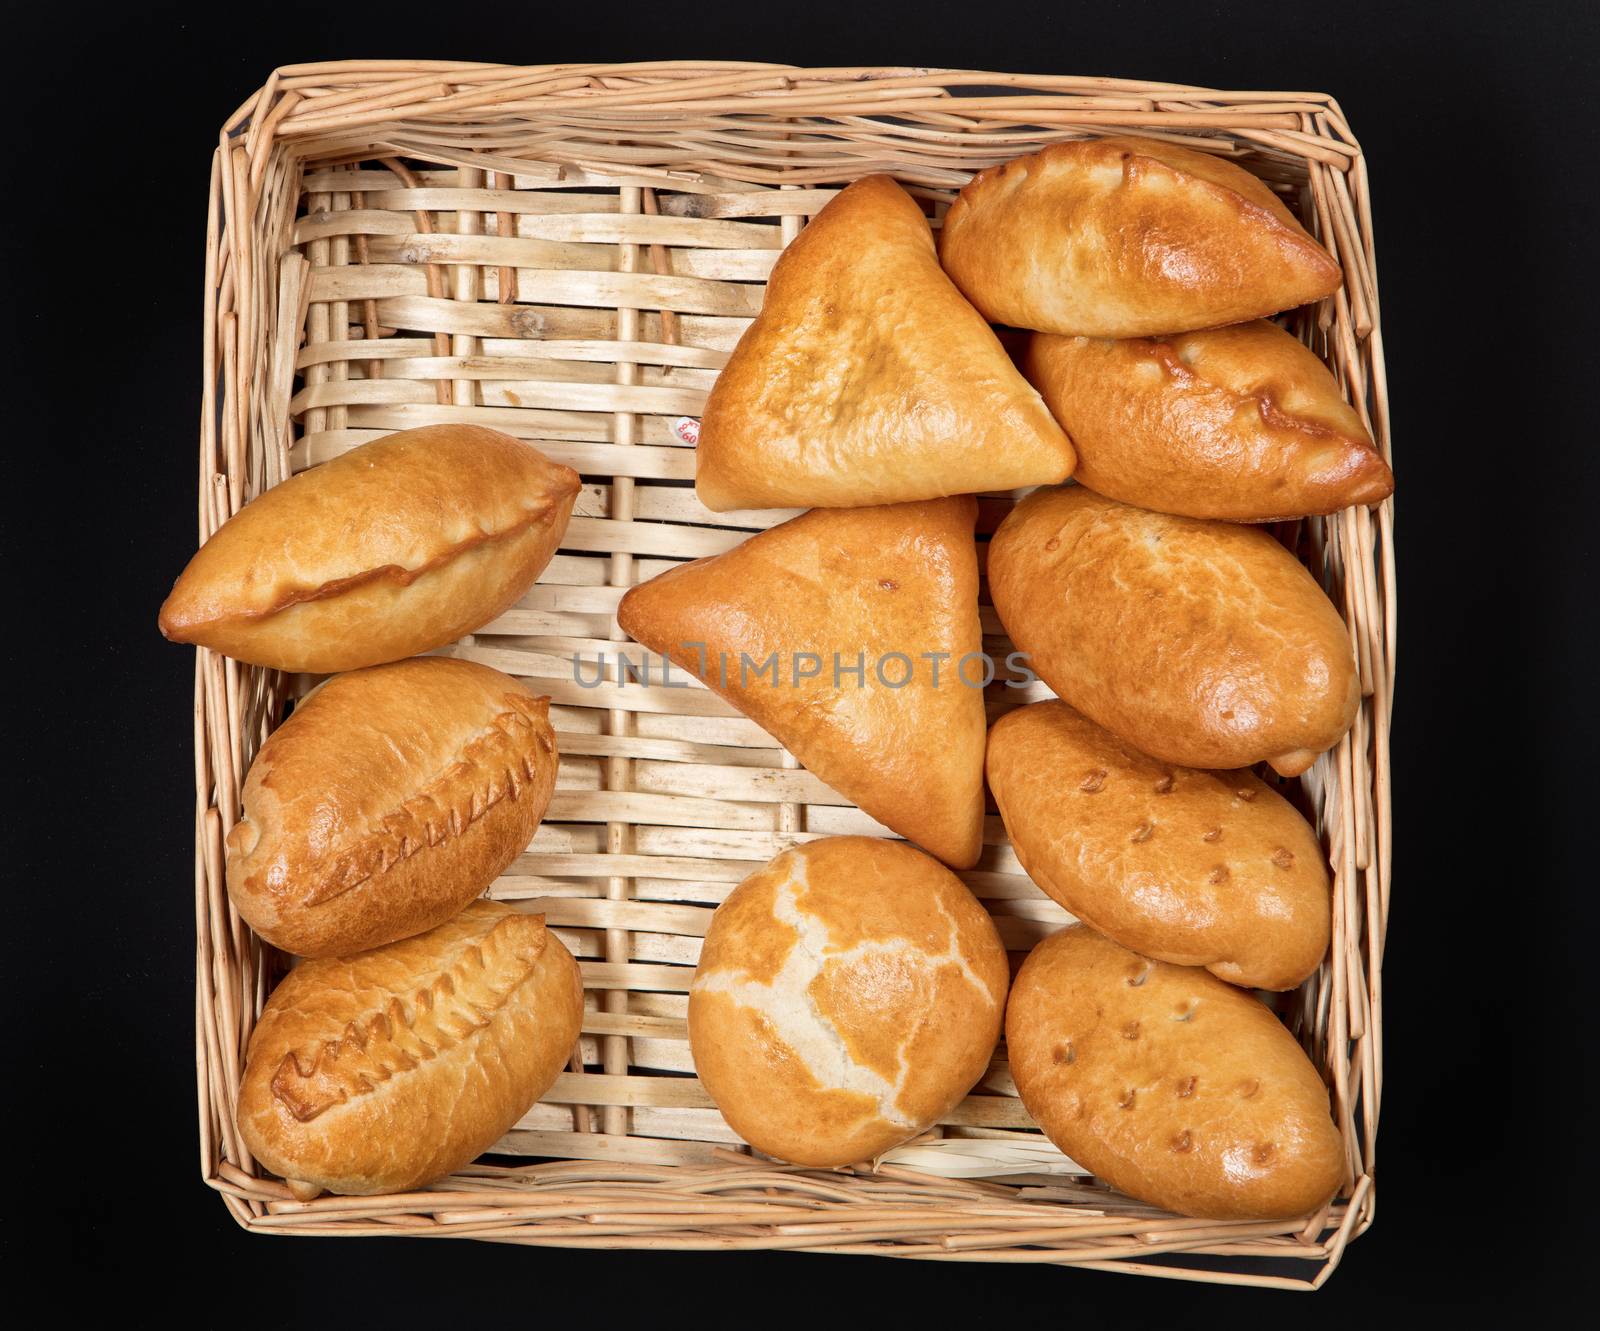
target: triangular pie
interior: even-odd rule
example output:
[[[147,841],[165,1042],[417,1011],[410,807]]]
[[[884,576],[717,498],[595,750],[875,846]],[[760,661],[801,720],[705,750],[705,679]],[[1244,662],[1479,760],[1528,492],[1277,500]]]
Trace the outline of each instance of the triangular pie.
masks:
[[[1339,266],[1260,179],[1221,157],[1146,138],[1120,137],[1064,142],[977,174],[948,210],[940,236],[940,259],[957,288],[992,322],[1068,336],[1115,338],[1155,336],[1229,324],[1290,309],[1331,295],[1343,280]]]
[[[788,248],[771,274],[761,314],[741,339],[709,396],[698,439],[696,488],[701,501],[715,511],[749,507],[845,507],[900,502],[1056,483],[1071,475],[1073,448],[1034,390],[1015,369],[994,333],[940,270],[930,228],[921,210],[891,178],[880,175],[861,179],[834,198]]]
[[[617,621],[636,640],[688,670],[778,739],[813,773],[888,827],[956,868],[975,864],[982,844],[985,711],[981,684],[987,680],[977,611],[976,500],[963,497],[922,503],[809,512],[753,537],[727,553],[683,565],[630,590],[619,605]]]

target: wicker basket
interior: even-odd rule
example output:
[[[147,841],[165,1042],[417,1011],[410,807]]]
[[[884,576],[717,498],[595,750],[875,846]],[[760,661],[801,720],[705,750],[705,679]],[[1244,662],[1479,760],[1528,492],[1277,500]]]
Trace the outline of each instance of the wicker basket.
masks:
[[[684,1249],[786,1248],[979,1262],[1051,1263],[1223,1282],[1315,1288],[1371,1220],[1381,1044],[1379,974],[1390,870],[1388,728],[1396,630],[1391,505],[1280,527],[1342,608],[1358,649],[1364,702],[1352,733],[1301,782],[1334,868],[1334,944],[1325,966],[1280,1008],[1327,1079],[1349,1164],[1342,1196],[1307,1222],[1221,1223],[1178,1218],[1126,1199],[1083,1175],[1030,1127],[1001,1054],[971,1096],[929,1137],[866,1169],[815,1172],[755,1158],[730,1132],[693,1076],[684,1023],[687,985],[712,908],[754,867],[798,839],[848,832],[887,834],[706,689],[576,681],[572,654],[618,650],[614,611],[623,589],[683,559],[724,551],[787,513],[710,513],[696,502],[688,428],[727,353],[758,308],[773,259],[844,182],[889,170],[939,213],[973,171],[1067,137],[1133,131],[1228,155],[1269,181],[1343,263],[1347,284],[1330,300],[1295,315],[1295,330],[1328,361],[1389,456],[1388,427],[1366,167],[1336,102],[1321,93],[1231,92],[1114,80],[901,69],[806,69],[721,62],[531,67],[375,61],[284,67],[225,124],[210,190],[199,474],[201,539],[263,488],[365,440],[426,422],[476,421],[527,439],[586,478],[564,547],[521,605],[449,651],[527,678],[551,696],[562,758],[559,787],[538,836],[491,893],[544,912],[582,964],[590,1004],[573,1066],[496,1150],[540,1163],[482,1163],[414,1195],[300,1202],[256,1170],[231,1114],[252,1022],[284,964],[239,921],[224,892],[222,847],[252,754],[306,683],[199,652],[196,663],[196,1023],[201,1172],[243,1226],[272,1233],[461,1235],[534,1245]],[[1018,954],[1070,918],[1027,880],[993,815],[981,864],[964,876]],[[1011,499],[986,498],[979,532],[991,532]],[[992,711],[1046,694],[991,689]],[[1008,647],[985,605],[986,648],[1001,659]]]

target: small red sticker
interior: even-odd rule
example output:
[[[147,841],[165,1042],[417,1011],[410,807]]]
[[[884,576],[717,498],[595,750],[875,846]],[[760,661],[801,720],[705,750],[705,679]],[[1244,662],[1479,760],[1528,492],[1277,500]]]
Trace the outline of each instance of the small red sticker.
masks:
[[[686,417],[679,417],[674,424],[674,431],[681,440],[690,445],[698,445],[700,433],[700,422],[694,418]]]

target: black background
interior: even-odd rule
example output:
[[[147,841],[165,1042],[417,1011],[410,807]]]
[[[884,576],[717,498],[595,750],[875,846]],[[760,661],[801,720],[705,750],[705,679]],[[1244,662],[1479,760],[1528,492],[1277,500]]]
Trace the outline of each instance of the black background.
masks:
[[[56,1298],[106,1300],[130,1317],[181,1311],[208,1323],[485,1321],[496,1316],[757,1321],[792,1310],[801,1318],[1036,1316],[1138,1325],[1252,1316],[1351,1321],[1388,1305],[1533,1306],[1585,1277],[1594,1260],[1576,1211],[1594,1149],[1586,901],[1594,890],[1593,554],[1595,137],[1589,87],[1600,51],[1592,3],[1507,8],[1339,3],[874,3],[408,4],[141,5],[116,15],[41,2],[10,22],[5,280],[9,339],[5,481],[11,714],[25,723],[7,744],[10,895],[25,912],[7,950],[6,1107],[26,1113],[8,1141],[24,1172],[9,1188],[0,1240]],[[154,611],[193,547],[205,189],[218,125],[280,63],[360,56],[545,62],[710,57],[812,64],[888,63],[1111,75],[1227,87],[1331,90],[1341,101],[1371,165],[1395,436],[1401,624],[1395,732],[1396,886],[1385,970],[1387,1067],[1379,1148],[1378,1223],[1312,1299],[1074,1272],[781,1255],[673,1256],[245,1236],[199,1181],[193,1099],[191,654],[159,639]]]

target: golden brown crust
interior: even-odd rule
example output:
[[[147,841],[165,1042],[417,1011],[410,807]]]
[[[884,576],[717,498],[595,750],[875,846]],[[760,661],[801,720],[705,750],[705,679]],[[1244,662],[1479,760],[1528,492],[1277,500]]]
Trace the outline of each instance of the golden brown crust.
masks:
[[[452,425],[412,429],[369,443],[268,490],[219,528],[190,561],[161,610],[160,629],[170,640],[200,644],[249,663],[312,673],[344,671],[407,657],[442,645],[491,621],[520,599],[548,562],[564,533],[579,486],[578,475],[510,436],[479,427]]]
[[[760,316],[744,335],[706,403],[697,452],[696,493],[713,511],[749,507],[855,507],[1058,482],[1072,473],[1073,451],[1034,390],[1020,377],[993,333],[940,271],[929,226],[919,207],[886,175],[858,180],[831,202],[788,248],[771,275]]]
[[[580,1031],[583,1007],[582,983],[576,962],[538,916],[523,915],[503,903],[474,902],[453,919],[426,934],[345,958],[307,961],[285,978],[269,999],[250,1041],[237,1115],[240,1131],[255,1158],[305,1196],[321,1189],[352,1196],[404,1191],[443,1177],[488,1149],[522,1117],[562,1070]]]
[[[1168,334],[1258,318],[1326,297],[1338,288],[1342,275],[1337,265],[1261,181],[1230,161],[1137,136],[1066,142],[977,174],[951,206],[940,234],[940,258],[948,275],[989,321],[1070,336],[1121,338]]]
[[[375,947],[440,925],[483,891],[529,843],[549,801],[559,763],[545,697],[537,697],[520,682],[479,664],[440,658],[420,658],[333,677],[311,693],[263,745],[242,786],[243,819],[227,835],[228,891],[241,915],[262,937],[281,949],[304,956],[340,955]]]
[[[913,504],[810,512],[753,537],[728,553],[681,566],[629,591],[618,608],[618,623],[634,638],[698,677],[783,743],[808,769],[888,827],[956,867],[971,867],[981,850],[984,713],[982,689],[962,684],[955,674],[963,657],[981,651],[972,497]],[[778,682],[755,671],[771,654],[777,658]],[[982,666],[966,668],[974,683],[981,681]],[[864,660],[864,687],[852,671]],[[741,652],[754,664],[741,672]],[[835,653],[845,669],[834,675]]]
[[[988,781],[1018,859],[1032,880],[1079,919],[1124,946],[1169,963],[1203,967],[1232,984],[1272,990],[1292,989],[1313,972],[1326,954],[1330,932],[1330,892],[1324,854],[1313,830],[1289,803],[1249,771],[1205,771],[1163,763],[1132,748],[1058,700],[1017,708],[991,728],[986,764]]]
[[[1025,1106],[1049,1138],[1071,1158],[1131,1197],[1184,1214],[1217,1219],[1277,1219],[1312,1212],[1332,1197],[1345,1177],[1344,1147],[1329,1114],[1327,1091],[1303,1051],[1264,1004],[1201,970],[1149,960],[1079,925],[1052,935],[1033,950],[1016,979],[1006,1013],[1009,1064]]]
[[[1393,475],[1325,365],[1300,341],[1270,322],[1257,320],[1225,328],[1152,339],[1110,340],[1033,334],[1023,363],[1024,371],[1071,437],[1080,457],[1075,479],[1099,493],[1140,507],[1189,516],[1255,522],[1330,513],[1352,505],[1377,503],[1393,492]]]
[[[697,1074],[729,1123],[747,1141],[779,1159],[821,1167],[867,1160],[929,1128],[956,1105],[987,1068],[1000,1028],[1009,970],[992,919],[960,881],[933,860],[903,844],[861,837],[820,839],[784,853],[742,883],[718,910],[707,933],[689,1000],[689,1033]]]
[[[987,573],[993,604],[1016,646],[1030,655],[1031,668],[1066,702],[1138,749],[1167,762],[1208,769],[1236,769],[1267,760],[1283,775],[1298,775],[1350,729],[1360,700],[1353,647],[1343,622],[1311,574],[1264,530],[1156,513],[1117,503],[1076,485],[1034,492],[1012,510],[991,541]]]

